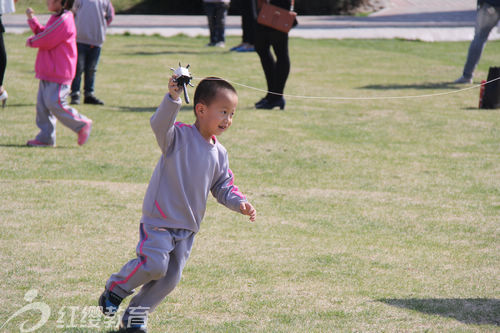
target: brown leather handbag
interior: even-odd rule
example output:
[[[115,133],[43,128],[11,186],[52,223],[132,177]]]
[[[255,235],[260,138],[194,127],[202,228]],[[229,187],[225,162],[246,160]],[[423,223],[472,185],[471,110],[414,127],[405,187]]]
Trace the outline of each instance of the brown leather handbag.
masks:
[[[270,4],[268,0],[264,4],[263,2],[257,21],[260,24],[277,30],[286,33],[288,33],[293,26],[295,21],[296,15],[293,11],[294,7],[294,0],[292,0],[290,11]]]

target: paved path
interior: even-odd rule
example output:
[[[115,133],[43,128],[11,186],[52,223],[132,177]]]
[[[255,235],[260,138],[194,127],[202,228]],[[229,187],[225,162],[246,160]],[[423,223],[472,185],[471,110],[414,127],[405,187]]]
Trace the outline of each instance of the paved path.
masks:
[[[386,0],[388,5],[385,9],[366,17],[334,16],[299,16],[299,26],[291,30],[291,36],[307,38],[331,38],[338,39],[351,38],[356,39],[375,38],[397,38],[428,41],[470,41],[473,36],[476,4],[476,0]],[[127,32],[134,34],[159,34],[165,36],[171,36],[181,33],[191,36],[208,35],[206,16],[137,15],[117,15],[107,32],[111,34],[120,34]],[[28,30],[25,15],[4,15],[2,18],[7,32],[20,33]],[[226,35],[241,35],[241,18],[237,16],[228,16],[226,27]],[[495,28],[490,35],[490,39],[500,39],[500,32]],[[40,20],[45,23],[49,16],[41,15]]]

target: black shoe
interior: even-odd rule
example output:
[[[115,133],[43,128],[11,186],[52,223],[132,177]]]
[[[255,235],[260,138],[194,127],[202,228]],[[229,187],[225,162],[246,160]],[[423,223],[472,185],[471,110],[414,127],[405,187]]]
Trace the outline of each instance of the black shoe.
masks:
[[[137,318],[132,318],[131,322],[128,325],[122,322],[120,324],[119,328],[119,332],[130,333],[147,333],[147,329],[145,321],[143,318]]]
[[[104,102],[100,100],[96,97],[93,95],[87,95],[86,97],[85,95],[84,102],[85,104],[89,104],[104,105]]]
[[[110,292],[106,289],[101,295],[99,299],[99,306],[104,315],[111,317],[113,317],[116,313],[123,299],[123,298],[119,296],[112,292]]]
[[[279,110],[284,110],[286,102],[284,98],[282,98],[272,101],[270,101],[266,99],[259,104],[257,104],[255,105],[256,109],[268,109],[270,110],[276,107],[278,107],[281,109]]]
[[[80,95],[78,94],[72,94],[70,95],[71,99],[70,104],[75,105],[81,104],[80,103]]]
[[[255,107],[258,108],[260,108],[258,107],[264,104],[267,103],[267,98],[265,97],[263,98],[257,102],[255,103]]]

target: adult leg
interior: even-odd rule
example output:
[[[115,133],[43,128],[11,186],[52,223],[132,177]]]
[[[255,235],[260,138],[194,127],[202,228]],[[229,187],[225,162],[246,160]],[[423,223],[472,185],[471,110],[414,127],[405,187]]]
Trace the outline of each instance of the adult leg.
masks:
[[[242,26],[243,34],[242,39],[243,43],[248,43],[246,44],[254,45],[255,41],[255,21],[256,23],[255,14],[255,0],[242,0]]]
[[[283,94],[286,83],[290,70],[290,62],[288,46],[288,34],[275,30],[273,30],[272,33],[271,42],[274,52],[276,56],[276,69],[273,82],[273,87],[269,90],[279,94]],[[278,100],[282,98],[282,96],[274,94],[270,100]]]
[[[3,91],[3,82],[6,68],[7,64],[7,56],[4,43],[3,34],[5,31],[2,20],[2,16],[0,13],[0,95]]]
[[[84,68],[85,77],[84,86],[84,92],[85,96],[89,96],[94,94],[95,75],[96,73],[101,51],[101,48],[97,46],[90,46],[87,53],[86,62]]]
[[[210,44],[213,45],[216,43],[215,26],[215,5],[214,3],[210,3],[204,2],[205,11],[207,16],[210,35]]]
[[[228,9],[228,5],[224,3],[217,3],[215,6],[215,15],[214,19],[215,27],[214,27],[216,43],[224,43],[225,41],[225,23],[227,15]]]
[[[274,86],[274,76],[276,68],[276,62],[271,52],[270,45],[271,47],[270,37],[271,29],[263,26],[257,23],[256,32],[255,49],[260,59],[262,67],[263,68],[267,84],[267,88],[270,93]],[[269,92],[266,97],[266,98],[270,96]]]
[[[466,79],[472,79],[474,71],[479,61],[485,45],[489,35],[494,26],[497,24],[500,18],[500,7],[494,7],[484,2],[478,10],[477,13],[475,29],[475,34],[468,51],[467,61],[466,61],[463,72],[463,77]]]
[[[39,141],[48,145],[56,145],[56,125],[57,121],[56,117],[52,114],[46,104],[46,100],[49,93],[50,93],[48,88],[49,82],[40,80],[36,107],[36,123],[40,131],[37,135],[35,139]]]
[[[72,101],[75,97],[80,94],[81,81],[81,77],[84,70],[85,64],[86,53],[87,49],[87,45],[79,43],[77,43],[77,48],[78,54],[76,70],[75,76],[72,82],[71,87],[71,91]]]
[[[164,234],[164,238],[172,238],[174,246],[173,250],[168,253],[168,268],[165,276],[149,282],[142,287],[138,294],[133,297],[121,320],[125,324],[129,323],[134,315],[134,310],[139,309],[144,309],[149,313],[153,312],[156,308],[177,285],[180,281],[183,269],[190,254],[195,234],[188,230],[176,229],[172,230],[159,231],[159,233]]]
[[[3,106],[4,108],[8,98],[8,94],[6,90],[4,89],[3,84],[4,76],[6,68],[7,62],[7,56],[4,43],[3,34],[3,26],[1,22],[1,14],[0,17],[0,70],[0,101],[3,109]]]
[[[0,34],[0,87],[2,87],[0,90],[0,94],[3,90],[3,82],[7,64],[7,56],[5,48],[3,36],[3,32],[1,33]]]

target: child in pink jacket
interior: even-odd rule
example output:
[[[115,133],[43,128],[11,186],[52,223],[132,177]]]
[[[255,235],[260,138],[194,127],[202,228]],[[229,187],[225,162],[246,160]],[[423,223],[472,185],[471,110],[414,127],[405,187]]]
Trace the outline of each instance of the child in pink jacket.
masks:
[[[46,26],[42,26],[34,15],[34,11],[30,7],[26,11],[29,25],[35,35],[28,39],[26,45],[38,49],[35,66],[36,77],[40,79],[36,110],[37,112],[36,123],[40,130],[36,138],[27,142],[27,146],[36,146],[40,147],[55,146],[56,142],[56,132],[55,127],[58,120],[78,134],[78,144],[83,145],[87,140],[90,134],[92,126],[92,121],[67,104],[66,99],[70,91],[70,86],[76,70],[77,53],[76,44],[76,29],[73,14],[70,10],[74,0],[47,0],[48,10],[55,13],[47,22]]]

